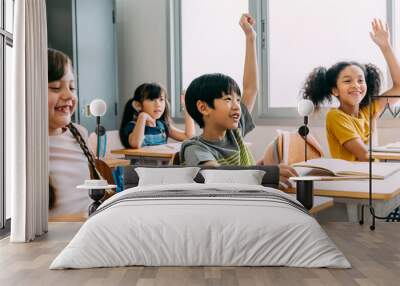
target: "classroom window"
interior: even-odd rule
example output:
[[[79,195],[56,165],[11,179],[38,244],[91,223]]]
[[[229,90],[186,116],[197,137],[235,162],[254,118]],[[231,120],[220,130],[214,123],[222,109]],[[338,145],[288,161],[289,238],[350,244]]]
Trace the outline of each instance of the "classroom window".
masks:
[[[5,30],[11,33],[13,33],[13,26],[14,4],[14,0],[5,0]]]
[[[323,1],[307,0],[292,1],[284,0],[233,1],[226,0],[214,1],[198,1],[176,1],[175,14],[179,21],[175,21],[173,31],[176,47],[174,77],[175,95],[178,96],[180,90],[186,88],[192,79],[201,74],[211,72],[221,72],[232,76],[241,86],[244,56],[243,35],[237,24],[240,14],[244,11],[250,11],[257,21],[258,61],[260,68],[260,94],[258,98],[258,117],[294,118],[298,116],[296,108],[304,82],[308,74],[317,66],[328,67],[339,60],[352,60],[364,63],[373,63],[381,69],[384,77],[383,84],[385,89],[390,81],[385,61],[378,48],[370,39],[371,21],[374,17],[388,22],[391,32],[393,45],[400,56],[400,44],[395,43],[400,40],[400,22],[398,9],[400,5],[396,1],[368,0],[327,0]],[[175,99],[175,107],[179,108],[179,101]]]
[[[262,93],[261,115],[268,117],[297,117],[296,108],[301,89],[307,76],[315,67],[322,66],[328,67],[341,60],[354,60],[363,63],[374,63],[382,70],[385,83],[387,79],[387,70],[385,62],[378,47],[371,40],[369,34],[371,27],[370,21],[374,18],[379,18],[392,24],[388,15],[391,8],[386,1],[376,0],[327,0],[323,1],[305,0],[298,1],[282,0],[263,0],[261,13],[265,28],[265,32],[262,36],[266,43],[262,48]]]
[[[244,52],[244,35],[238,23],[241,14],[248,11],[248,0],[238,0],[234,1],[228,0],[199,0],[197,1],[182,1],[181,5],[182,25],[181,29],[182,33],[181,41],[182,47],[182,87],[186,88],[194,78],[206,73],[211,73],[220,72],[229,75],[237,81],[240,87],[242,83]]]
[[[13,42],[13,30],[14,0],[0,0],[0,57],[1,61],[0,72],[0,229],[4,229],[6,221],[11,216],[10,209],[10,194],[6,193],[5,186],[5,157],[4,159],[5,152],[4,148],[5,144],[5,127],[6,125],[4,121],[5,117],[5,104],[7,99],[11,94],[11,79],[13,64],[12,52]]]
[[[186,89],[193,79],[205,73],[223,73],[231,76],[242,88],[242,83],[244,59],[245,48],[244,41],[244,35],[238,23],[241,15],[249,10],[249,0],[220,0],[216,1],[212,0],[193,0],[189,1],[177,1],[179,7],[171,17],[178,17],[180,21],[174,29],[174,36],[177,40],[177,47],[180,51],[175,60],[176,70],[175,74],[179,77],[175,80],[176,90],[175,94],[178,95],[180,90]],[[179,109],[179,102],[177,99],[176,104],[177,111]]]

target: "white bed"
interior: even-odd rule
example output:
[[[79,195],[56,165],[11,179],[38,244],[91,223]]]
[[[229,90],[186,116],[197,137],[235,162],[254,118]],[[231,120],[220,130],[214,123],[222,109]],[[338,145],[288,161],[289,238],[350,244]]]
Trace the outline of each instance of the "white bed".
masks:
[[[192,183],[156,186],[140,186],[129,189],[112,197],[100,206],[96,214],[88,219],[73,239],[51,264],[49,269],[108,267],[135,265],[158,266],[278,266],[350,268],[350,264],[341,252],[330,239],[314,218],[307,214],[295,199],[280,191],[263,186],[231,184],[204,184]],[[200,194],[193,197],[193,193]]]

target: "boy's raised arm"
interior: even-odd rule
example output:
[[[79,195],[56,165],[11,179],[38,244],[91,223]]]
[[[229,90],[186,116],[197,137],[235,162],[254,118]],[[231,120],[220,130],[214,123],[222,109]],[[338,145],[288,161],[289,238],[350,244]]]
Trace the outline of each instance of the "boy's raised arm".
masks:
[[[246,48],[244,69],[243,80],[243,89],[242,102],[247,108],[249,112],[252,112],[258,92],[258,68],[257,64],[256,43],[256,33],[253,27],[255,20],[248,14],[243,14],[241,18],[239,23],[245,34],[246,40]]]

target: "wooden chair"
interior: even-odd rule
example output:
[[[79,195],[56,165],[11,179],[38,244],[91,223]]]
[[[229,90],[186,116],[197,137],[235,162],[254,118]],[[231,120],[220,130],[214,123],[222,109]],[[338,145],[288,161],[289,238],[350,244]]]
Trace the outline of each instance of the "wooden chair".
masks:
[[[86,220],[87,214],[83,213],[79,213],[81,214],[67,214],[49,217],[49,222],[83,222]],[[103,160],[99,159],[95,159],[96,167],[99,172],[104,179],[107,180],[108,184],[114,184],[114,180],[111,169]],[[103,201],[113,195],[116,192],[109,190],[107,190],[102,200]],[[93,180],[94,178],[91,168],[89,168],[90,172],[90,176]]]
[[[300,162],[304,161],[305,155],[305,146],[304,138],[299,135],[297,131],[286,131],[278,130],[278,136],[267,147],[264,152],[263,159],[263,164],[278,164],[282,163],[290,165],[294,163]],[[312,134],[307,135],[307,159],[313,159],[317,158],[324,157],[324,153],[320,144]]]
[[[108,184],[110,184],[114,185],[115,183],[112,173],[112,171],[111,169],[103,160],[99,159],[95,159],[96,167],[96,168],[102,177],[106,180]],[[103,201],[110,197],[116,193],[115,190],[108,189],[105,194],[101,201]],[[91,177],[93,180],[93,176],[91,173]]]
[[[95,158],[96,168],[100,174],[108,183],[109,184],[114,184],[114,179],[113,177],[111,168],[102,160],[100,159],[96,159]],[[94,178],[91,168],[89,168],[90,170],[90,176],[93,180]]]
[[[180,160],[179,151],[175,153],[172,159],[172,165],[179,165],[181,164]]]

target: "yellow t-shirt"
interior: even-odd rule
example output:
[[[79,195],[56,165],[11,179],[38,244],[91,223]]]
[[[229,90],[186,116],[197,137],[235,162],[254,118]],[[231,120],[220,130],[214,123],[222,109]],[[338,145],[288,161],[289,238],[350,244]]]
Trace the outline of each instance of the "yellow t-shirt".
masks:
[[[343,145],[346,142],[353,139],[360,138],[365,144],[369,144],[369,107],[367,106],[360,110],[358,117],[351,116],[336,108],[331,109],[327,114],[326,119],[326,128],[327,138],[331,155],[334,158],[342,159],[350,161],[356,161],[356,156],[349,152]],[[378,108],[378,101],[374,100],[372,108],[372,116],[375,115]]]

